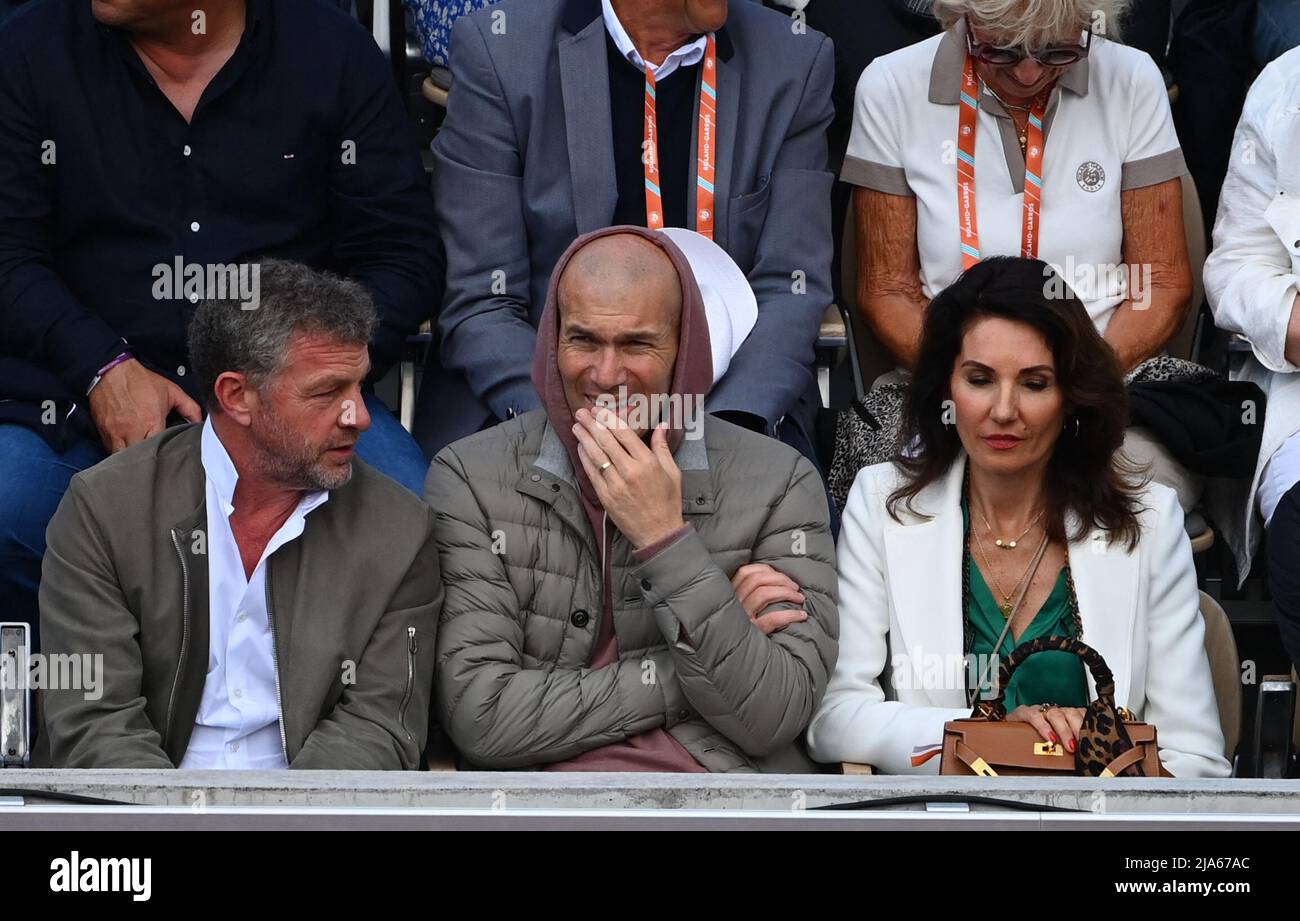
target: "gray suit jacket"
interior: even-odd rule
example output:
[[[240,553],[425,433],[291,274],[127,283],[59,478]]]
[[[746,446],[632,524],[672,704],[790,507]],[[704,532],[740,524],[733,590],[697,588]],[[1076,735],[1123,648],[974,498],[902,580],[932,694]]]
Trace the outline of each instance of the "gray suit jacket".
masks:
[[[455,439],[541,405],[528,376],[549,276],[560,254],[577,235],[610,225],[617,198],[607,67],[606,34],[599,0],[507,0],[458,20],[452,35],[453,88],[446,120],[433,144],[435,196],[448,264],[446,294],[417,411],[416,434],[430,456]],[[741,410],[766,419],[769,431],[797,405],[816,405],[814,345],[821,318],[831,300],[830,188],[825,131],[832,115],[833,50],[828,38],[758,4],[732,3],[726,25],[718,34],[718,145],[715,239],[748,275],[759,302],[759,321],[708,400],[708,412]],[[694,213],[693,183],[687,209]]]

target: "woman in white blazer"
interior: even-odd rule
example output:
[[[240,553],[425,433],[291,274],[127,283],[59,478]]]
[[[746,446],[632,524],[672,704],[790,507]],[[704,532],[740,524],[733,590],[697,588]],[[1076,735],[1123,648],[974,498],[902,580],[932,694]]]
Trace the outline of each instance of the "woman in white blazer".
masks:
[[[944,722],[971,715],[972,701],[991,684],[981,668],[1036,635],[1076,635],[1102,655],[1115,676],[1115,702],[1157,727],[1162,764],[1177,777],[1229,776],[1207,655],[1192,557],[1175,493],[1159,484],[1140,486],[1118,455],[1127,416],[1121,370],[1076,297],[1062,290],[1050,267],[1038,260],[999,258],[976,264],[933,301],[927,311],[906,416],[908,449],[894,462],[861,470],[846,506],[838,546],[841,628],[839,661],[807,734],[811,754],[821,762],[865,762],[886,773],[937,772],[940,760],[926,757],[941,742]],[[1013,676],[1008,693],[1008,719],[1032,723],[1043,738],[1074,749],[1084,708],[1096,689],[1080,660],[1065,652],[1035,654]]]
[[[1300,289],[1300,99],[1300,49],[1293,49],[1265,67],[1248,94],[1236,134],[1213,235],[1215,246],[1204,267],[1206,293],[1217,327],[1244,337],[1251,349],[1231,371],[1231,377],[1254,382],[1268,395],[1261,449],[1250,490],[1234,494],[1221,492],[1210,498],[1233,503],[1229,509],[1212,508],[1236,559],[1240,579],[1244,581],[1260,539],[1261,523],[1269,535],[1270,587],[1284,643],[1293,662],[1300,663],[1300,573],[1293,563],[1300,541],[1300,449]]]

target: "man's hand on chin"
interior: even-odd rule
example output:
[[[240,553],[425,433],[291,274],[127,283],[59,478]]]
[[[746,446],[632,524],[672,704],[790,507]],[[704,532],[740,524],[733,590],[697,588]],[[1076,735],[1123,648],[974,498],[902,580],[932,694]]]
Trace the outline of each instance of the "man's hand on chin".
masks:
[[[593,412],[584,408],[578,410],[573,430],[579,444],[579,457],[603,507],[620,531],[638,549],[651,545],[683,527],[681,474],[668,447],[666,424],[657,425],[648,447],[638,434],[607,409],[599,408]]]

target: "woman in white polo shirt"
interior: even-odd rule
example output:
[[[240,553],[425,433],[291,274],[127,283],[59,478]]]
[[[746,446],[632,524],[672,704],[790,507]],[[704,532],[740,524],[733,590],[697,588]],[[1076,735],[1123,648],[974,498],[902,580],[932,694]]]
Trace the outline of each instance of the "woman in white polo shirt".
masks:
[[[1031,5],[994,0],[936,0],[935,9],[946,32],[876,60],[864,72],[857,87],[854,126],[841,178],[859,187],[854,200],[859,242],[858,302],[870,329],[905,369],[915,364],[924,306],[973,262],[990,255],[1020,255],[1048,261],[1075,291],[1126,373],[1157,353],[1180,329],[1193,286],[1184,241],[1180,176],[1186,172],[1159,69],[1147,54],[1094,34],[1114,25],[1126,5],[1122,0],[1042,0]],[[1175,462],[1148,447],[1146,460]],[[1184,506],[1194,498],[1178,488]]]

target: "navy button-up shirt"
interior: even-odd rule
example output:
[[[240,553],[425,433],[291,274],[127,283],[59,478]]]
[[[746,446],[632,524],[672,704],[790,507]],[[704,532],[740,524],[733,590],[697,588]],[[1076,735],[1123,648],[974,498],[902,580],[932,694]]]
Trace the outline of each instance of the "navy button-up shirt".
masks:
[[[320,0],[248,0],[245,30],[235,53],[207,86],[189,124],[159,89],[123,31],[102,25],[91,14],[90,0],[33,0],[0,25],[0,421],[18,401],[82,402],[95,372],[123,349],[123,339],[143,362],[197,396],[193,374],[187,374],[186,328],[196,306],[180,287],[159,297],[159,266],[226,265],[274,255],[337,271],[364,284],[377,302],[382,323],[370,347],[375,376],[399,358],[404,339],[441,303],[443,267],[430,191],[415,137],[386,61],[361,24]]]

